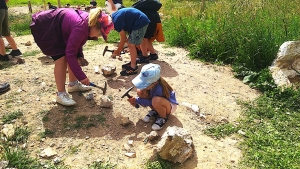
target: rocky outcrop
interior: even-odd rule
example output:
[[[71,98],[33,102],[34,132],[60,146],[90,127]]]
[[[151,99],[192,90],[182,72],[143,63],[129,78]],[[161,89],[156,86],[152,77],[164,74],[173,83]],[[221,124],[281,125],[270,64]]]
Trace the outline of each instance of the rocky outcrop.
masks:
[[[157,146],[158,146],[158,153],[162,159],[163,159],[174,162],[175,163],[184,163],[188,158],[192,156],[194,149],[192,137],[188,131],[182,128],[175,126],[171,127],[168,127],[166,130]]]

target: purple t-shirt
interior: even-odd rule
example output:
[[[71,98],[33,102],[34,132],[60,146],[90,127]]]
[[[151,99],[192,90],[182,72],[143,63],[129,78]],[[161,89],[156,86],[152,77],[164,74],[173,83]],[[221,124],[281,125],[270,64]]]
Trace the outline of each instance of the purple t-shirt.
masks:
[[[150,99],[141,98],[137,97],[136,100],[136,104],[139,104],[143,106],[152,106],[152,98],[156,96],[163,97],[164,97],[163,94],[163,90],[162,86],[158,83],[158,84],[154,86],[154,88],[149,91]],[[172,103],[178,105],[178,103],[176,99],[175,93],[174,91],[170,91],[170,96],[168,100]]]
[[[83,11],[71,9],[72,8],[59,8],[54,10],[52,9],[40,12],[33,14],[32,18],[32,22],[30,26],[32,34],[34,37],[35,41],[45,55],[54,56],[64,54],[69,65],[76,78],[81,81],[87,77],[82,70],[77,60],[77,55],[84,57],[82,50],[83,45],[85,44],[88,38],[89,34],[88,17],[88,13]]]

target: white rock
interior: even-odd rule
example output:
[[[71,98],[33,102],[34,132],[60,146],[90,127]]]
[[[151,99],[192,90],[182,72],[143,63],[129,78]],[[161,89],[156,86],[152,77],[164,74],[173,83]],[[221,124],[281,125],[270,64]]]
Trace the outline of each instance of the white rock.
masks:
[[[136,153],[132,152],[128,153],[125,153],[125,156],[132,158],[135,158],[136,157]]]
[[[12,137],[14,134],[15,130],[14,129],[13,124],[4,124],[3,126],[2,133],[8,138]]]
[[[41,157],[45,158],[49,158],[57,155],[57,152],[52,149],[53,148],[47,147],[49,148],[44,149],[40,154]]]
[[[186,102],[182,102],[182,105],[192,110],[193,112],[198,113],[199,113],[200,109],[198,105],[196,105]]]

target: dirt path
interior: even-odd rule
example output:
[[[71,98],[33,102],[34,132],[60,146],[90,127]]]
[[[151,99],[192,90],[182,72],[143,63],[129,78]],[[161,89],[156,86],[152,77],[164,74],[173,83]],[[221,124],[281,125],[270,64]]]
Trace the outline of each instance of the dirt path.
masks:
[[[108,82],[107,96],[113,99],[113,109],[104,109],[99,107],[100,99],[102,92],[98,89],[93,89],[95,96],[95,101],[87,101],[84,97],[87,93],[80,94],[76,93],[72,94],[77,104],[73,110],[52,103],[55,98],[55,83],[53,75],[54,66],[51,60],[40,52],[31,35],[14,38],[23,53],[31,51],[34,56],[25,57],[26,64],[16,65],[0,71],[1,81],[11,82],[11,90],[5,94],[0,96],[0,115],[19,110],[24,113],[23,119],[15,124],[26,125],[32,132],[29,139],[28,146],[32,156],[37,157],[40,151],[50,146],[66,164],[74,168],[86,168],[92,162],[98,160],[108,161],[124,168],[140,168],[150,157],[154,156],[157,141],[144,144],[141,136],[143,132],[149,134],[151,130],[151,124],[144,123],[141,119],[148,111],[144,108],[136,109],[130,106],[125,99],[120,98],[124,91],[132,86],[131,81],[135,76],[123,77],[119,75],[121,65],[129,60],[128,56],[122,61],[110,59],[109,52],[103,58],[102,53],[105,45],[86,45],[84,51],[86,57],[90,64],[83,68],[90,80],[101,86],[104,81]],[[230,67],[205,64],[188,58],[185,50],[178,48],[168,48],[161,44],[156,44],[155,48],[159,51],[159,59],[153,62],[162,66],[162,75],[169,83],[175,89],[179,103],[186,102],[198,105],[200,109],[200,113],[205,115],[207,119],[201,119],[197,114],[180,105],[176,112],[171,116],[165,127],[158,134],[163,134],[167,126],[178,126],[189,130],[193,138],[195,149],[193,157],[178,167],[183,169],[202,168],[224,168],[237,166],[242,152],[236,147],[240,141],[238,137],[234,136],[224,139],[216,140],[203,134],[203,130],[211,124],[217,123],[224,119],[234,124],[239,115],[241,110],[236,100],[252,100],[258,96],[257,92],[233,77]],[[84,127],[73,129],[70,124],[75,122],[77,117],[82,116],[92,117],[94,115],[99,115],[106,120],[88,129]],[[102,66],[109,63],[115,65],[117,69],[115,75],[108,77],[94,73],[94,66]],[[124,155],[125,151],[123,146],[129,139],[133,140],[133,148],[136,153],[136,158],[129,158]],[[53,136],[42,139],[38,135],[46,129],[54,132]],[[121,117],[129,117],[131,124],[125,127],[120,125]],[[24,45],[27,41],[31,41],[33,45],[28,47]],[[108,44],[110,49],[114,48],[112,44]],[[48,120],[43,121],[46,116]]]

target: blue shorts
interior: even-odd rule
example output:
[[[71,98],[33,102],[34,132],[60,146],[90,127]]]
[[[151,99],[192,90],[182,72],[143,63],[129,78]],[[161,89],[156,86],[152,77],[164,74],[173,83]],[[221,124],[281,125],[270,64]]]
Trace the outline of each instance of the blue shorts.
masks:
[[[147,29],[148,25],[148,24],[143,27],[137,30],[133,30],[130,34],[128,38],[128,42],[132,44],[139,45],[140,45],[143,39]]]

